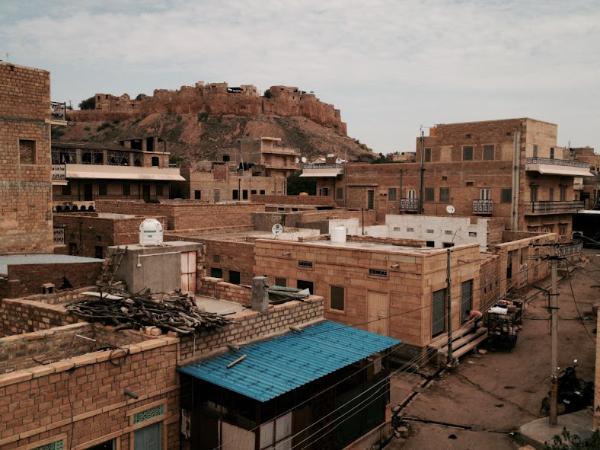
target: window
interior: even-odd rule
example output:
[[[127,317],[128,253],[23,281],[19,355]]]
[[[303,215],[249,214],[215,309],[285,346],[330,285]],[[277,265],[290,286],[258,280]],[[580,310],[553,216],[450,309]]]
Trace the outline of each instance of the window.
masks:
[[[434,188],[428,187],[426,187],[425,190],[425,201],[427,201],[431,202],[435,201],[434,190]]]
[[[534,144],[533,147],[533,157],[536,158],[538,157],[538,145]]]
[[[566,201],[566,190],[567,186],[565,185],[560,185],[560,196],[559,200],[562,202]]]
[[[550,159],[554,159],[555,157],[555,149],[556,148],[552,147],[550,149]]]
[[[238,200],[239,198],[239,191],[236,189],[235,188],[232,192],[232,199],[234,200]]]
[[[426,229],[426,233],[431,234],[435,233],[434,232],[434,230],[432,229]]]
[[[234,271],[230,270],[229,273],[229,283],[236,284],[240,284],[241,280],[241,275],[239,271]]]
[[[212,267],[210,271],[210,276],[216,278],[223,278],[223,272],[221,268]]]
[[[480,190],[480,200],[491,200],[491,188],[483,188],[481,189]]]
[[[447,235],[452,235],[455,233],[451,230],[446,230],[443,232]]]
[[[330,291],[330,308],[335,310],[344,311],[344,288],[337,286],[331,286]]]
[[[155,190],[156,188],[156,196],[162,196],[163,194],[163,186],[161,184],[157,184]]]
[[[323,187],[321,188],[320,189],[320,195],[323,196],[329,196],[329,188],[327,187]]]
[[[257,194],[257,190],[253,190],[255,189],[251,190],[251,195],[256,195]]]
[[[469,161],[473,160],[473,147],[471,146],[464,146],[462,150],[463,150],[463,160],[465,161]]]
[[[81,158],[82,165],[83,164],[92,164],[92,153],[90,152],[83,152]]]
[[[104,442],[100,444],[95,445],[91,447],[89,447],[85,450],[116,450],[116,443],[115,439],[112,439],[112,440]]]
[[[435,241],[426,241],[426,247],[429,247],[434,248],[435,246]]]
[[[100,183],[98,187],[98,191],[100,196],[106,196],[107,194],[107,184],[104,183]]]
[[[60,439],[43,445],[31,448],[31,450],[65,450],[66,448],[64,439]]]
[[[472,231],[468,232],[469,237],[477,237],[477,232],[473,232]]]
[[[226,154],[223,154],[222,159],[223,162],[229,162],[230,160],[230,155]]]
[[[431,318],[432,316],[432,337],[439,335],[446,330],[446,288],[433,292],[432,299]]]
[[[95,250],[94,255],[95,253],[95,258],[102,259],[104,259],[104,250],[102,246],[95,246]]]
[[[484,145],[483,148],[483,160],[494,160],[495,158],[494,152],[495,150],[494,145]]]
[[[381,277],[382,278],[387,278],[388,274],[387,270],[383,269],[369,269],[369,276]]]
[[[71,185],[69,184],[62,186],[62,194],[63,196],[67,196],[71,195]]]
[[[451,242],[444,242],[443,244],[443,248],[449,248],[454,246],[455,244]]]
[[[194,199],[199,200],[201,200],[201,190],[195,190],[194,193]]]
[[[242,192],[242,198],[243,200],[247,200],[248,198],[248,190],[244,189]]]
[[[370,210],[374,209],[374,190],[368,190],[367,193],[367,209]]]
[[[122,191],[124,196],[129,196],[130,194],[130,185],[127,183],[123,183],[122,187]]]
[[[443,203],[445,203],[449,202],[450,198],[449,192],[449,188],[447,187],[441,187],[439,190],[439,201]]]
[[[260,425],[260,442],[259,446],[260,450],[276,450],[292,449],[292,412]]]
[[[461,323],[465,323],[468,319],[469,314],[473,307],[473,280],[469,280],[461,283]]]
[[[301,280],[297,280],[297,288],[302,290],[307,289],[311,295],[314,294],[314,286],[313,282],[309,281]]]
[[[511,203],[512,199],[512,189],[510,188],[502,188],[501,193],[501,202],[504,203]]]
[[[432,160],[432,149],[430,148],[425,148],[424,159],[425,162],[431,162]]]
[[[340,200],[343,199],[343,188],[337,188],[336,191],[336,199]]]
[[[19,148],[20,164],[36,164],[36,141],[32,140],[27,140],[19,139]]]
[[[309,269],[313,267],[313,265],[312,261],[300,260],[298,262],[298,267],[301,268]]]
[[[414,227],[407,227],[407,232],[414,232]],[[398,229],[399,232],[401,230],[400,227],[397,227]],[[393,229],[396,229],[396,226],[395,228]]]
[[[397,192],[396,188],[389,188],[388,191],[388,200],[393,201],[395,201],[397,196],[396,194]]]
[[[472,181],[468,181],[465,183],[467,187],[471,187],[474,186],[474,182]]]
[[[286,278],[276,277],[275,280],[275,285],[285,287],[287,286],[287,280]]]
[[[159,158],[155,156],[151,158],[151,165],[154,167],[158,167],[159,165]]]
[[[536,185],[530,185],[530,201],[533,202],[537,202],[538,194],[538,186]]]
[[[260,190],[260,195],[265,195],[265,190]]]

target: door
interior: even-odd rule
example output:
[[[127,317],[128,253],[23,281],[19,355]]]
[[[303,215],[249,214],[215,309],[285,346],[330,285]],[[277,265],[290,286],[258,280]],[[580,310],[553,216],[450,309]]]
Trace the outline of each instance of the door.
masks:
[[[149,201],[150,199],[150,185],[144,184],[142,190],[143,188],[143,200],[145,201]]]
[[[367,291],[368,322],[368,331],[383,335],[389,335],[389,294],[371,291]]]
[[[84,201],[92,201],[93,199],[93,193],[92,184],[87,183],[83,185],[84,191]]]
[[[162,423],[158,423],[136,430],[134,434],[134,450],[162,450]]]
[[[480,200],[491,200],[491,189],[489,188],[484,188],[480,189]]]
[[[181,252],[181,289],[182,293],[187,293],[194,294],[196,289],[196,254],[195,250],[190,252]]]
[[[461,324],[467,321],[469,314],[473,307],[473,280],[469,280],[461,283]]]
[[[416,200],[416,190],[414,189],[408,189],[407,192],[407,198],[410,200]]]
[[[446,330],[446,289],[441,289],[433,293],[432,300],[432,307],[431,311],[432,317],[432,338],[442,333]]]
[[[374,209],[374,190],[368,190],[367,193],[367,209],[371,210]]]

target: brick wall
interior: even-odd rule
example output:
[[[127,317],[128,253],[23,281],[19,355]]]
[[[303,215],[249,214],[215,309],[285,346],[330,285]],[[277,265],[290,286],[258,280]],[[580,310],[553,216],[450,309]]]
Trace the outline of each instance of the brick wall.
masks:
[[[104,257],[108,246],[133,244],[139,242],[139,225],[146,218],[142,216],[102,217],[95,213],[87,213],[83,214],[54,214],[54,226],[65,228],[65,245],[67,250],[70,248],[75,249],[74,255],[90,257]],[[154,217],[162,223],[165,229],[165,217]],[[96,253],[97,247],[102,248],[102,256]]]
[[[380,237],[368,236],[364,235],[351,235],[346,237],[348,241],[359,242],[367,242],[400,246],[414,247],[419,248],[426,246],[426,241],[422,240],[409,239]]]
[[[270,307],[266,313],[260,313],[249,310],[242,315],[233,318],[233,323],[215,332],[203,333],[195,337],[182,335],[179,347],[179,358],[180,364],[206,356],[211,353],[223,349],[227,344],[242,343],[289,331],[289,326],[305,324],[323,319],[323,298],[318,296],[312,296],[304,301],[294,301]]]
[[[328,196],[302,195],[252,195],[250,199],[254,202],[268,204],[295,205],[327,206],[335,206],[332,198]]]
[[[237,226],[252,225],[251,214],[265,210],[264,204],[252,203],[212,204],[190,201],[167,201],[159,203],[146,203],[138,201],[110,200],[96,201],[96,210],[100,212],[108,212],[149,216],[162,216],[166,217],[167,230],[182,230],[204,228],[213,228],[223,226]]]
[[[251,287],[237,285],[226,282],[221,278],[207,277],[203,277],[199,282],[199,286],[198,293],[202,295],[219,299],[224,299],[238,303],[248,307],[250,307],[252,294]]]
[[[51,206],[51,184],[50,127],[45,121],[50,116],[50,85],[49,72],[0,62],[0,142],[2,156],[0,163],[0,253],[51,252],[53,248]],[[34,141],[34,149],[32,159],[20,157],[20,140]]]
[[[100,274],[102,269],[102,261],[97,262],[54,264],[42,264],[8,265],[8,277],[0,279],[0,298],[12,298],[41,293],[43,283],[53,283],[56,289],[60,289],[63,284],[64,278],[68,280],[72,288],[76,288],[94,285]]]
[[[500,265],[500,256],[487,253],[481,253],[480,277],[480,289],[481,309],[484,310],[500,298],[500,286],[499,279]]]
[[[25,299],[5,299],[0,300],[0,336],[8,336],[22,333],[26,333],[49,329],[55,327],[75,323],[79,321],[76,317],[69,315],[63,305],[42,303],[35,299],[23,298]]]
[[[123,350],[109,350],[90,353],[45,365],[39,365],[0,376],[0,410],[4,412],[0,417],[0,448],[7,450],[35,447],[56,441],[60,438],[65,439],[64,448],[80,449],[89,447],[111,439],[117,439],[120,450],[132,450],[134,429],[153,423],[151,419],[139,424],[134,423],[132,414],[163,404],[163,414],[155,419],[163,424],[164,448],[175,450],[179,448],[179,417],[178,382],[176,368],[177,339],[165,337],[123,346]],[[139,398],[135,399],[125,394],[126,390],[135,394]]]

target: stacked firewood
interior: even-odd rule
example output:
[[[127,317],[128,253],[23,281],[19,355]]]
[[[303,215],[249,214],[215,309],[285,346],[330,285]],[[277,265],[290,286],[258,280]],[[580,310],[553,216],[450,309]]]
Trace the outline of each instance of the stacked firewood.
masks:
[[[108,295],[101,297],[93,297],[67,305],[67,311],[88,322],[99,322],[106,325],[112,325],[120,329],[142,329],[146,327],[157,327],[164,331],[174,331],[180,334],[187,334],[220,328],[230,323],[229,319],[222,315],[206,312],[199,310],[189,296],[173,294],[162,298],[154,298],[149,295],[141,295],[122,296]]]

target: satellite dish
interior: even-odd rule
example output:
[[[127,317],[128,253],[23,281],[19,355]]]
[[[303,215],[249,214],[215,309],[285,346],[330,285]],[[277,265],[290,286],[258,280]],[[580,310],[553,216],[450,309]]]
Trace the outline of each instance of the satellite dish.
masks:
[[[455,207],[452,205],[447,205],[446,210],[447,213],[451,215],[455,213]]]
[[[307,158],[303,156],[302,158],[301,156],[301,161],[302,163],[306,163],[307,162]]]
[[[277,223],[272,226],[272,233],[275,238],[276,238],[283,233],[284,229],[284,228],[281,224]]]

